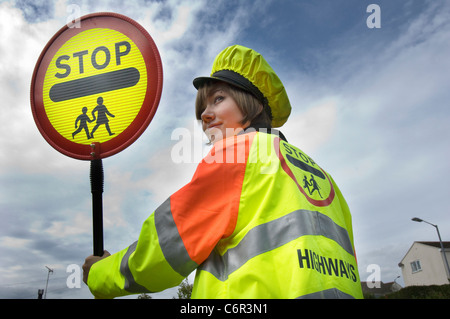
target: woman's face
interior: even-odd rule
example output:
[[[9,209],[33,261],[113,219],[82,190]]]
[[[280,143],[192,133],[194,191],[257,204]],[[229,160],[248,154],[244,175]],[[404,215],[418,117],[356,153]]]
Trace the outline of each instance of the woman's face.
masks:
[[[235,101],[226,90],[227,85],[219,82],[214,85],[209,96],[207,97],[205,110],[201,113],[202,125],[203,130],[210,140],[211,142],[215,142],[224,138],[238,134],[241,131],[249,125],[249,122],[243,124],[241,123],[244,117],[237,105]]]

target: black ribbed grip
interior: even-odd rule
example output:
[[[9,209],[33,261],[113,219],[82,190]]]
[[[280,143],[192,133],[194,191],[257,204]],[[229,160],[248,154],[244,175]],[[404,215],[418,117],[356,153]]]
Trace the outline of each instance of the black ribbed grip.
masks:
[[[95,256],[102,256],[104,251],[103,248],[103,234],[102,203],[102,197],[104,181],[103,165],[101,159],[91,160],[90,173],[91,189],[92,197],[93,219],[93,248]]]
[[[96,160],[91,160],[90,178],[91,184],[91,191],[92,193],[97,192],[103,193],[104,177],[104,175],[102,161],[101,159],[94,159]]]

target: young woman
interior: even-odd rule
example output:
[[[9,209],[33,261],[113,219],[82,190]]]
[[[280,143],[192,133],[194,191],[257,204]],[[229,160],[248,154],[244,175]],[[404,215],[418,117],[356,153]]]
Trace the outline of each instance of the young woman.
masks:
[[[95,297],[108,298],[132,293],[157,292],[177,285],[195,269],[196,273],[192,298],[361,298],[362,294],[356,262],[350,212],[342,195],[331,177],[315,161],[293,145],[289,144],[280,132],[271,128],[283,126],[289,115],[291,107],[283,85],[273,70],[259,53],[242,46],[236,45],[225,49],[216,57],[210,77],[195,78],[194,85],[197,89],[196,114],[213,146],[209,154],[201,161],[191,181],[167,199],[144,223],[138,240],[127,248],[110,256],[106,251],[103,257],[87,257],[84,267],[84,278]],[[313,176],[322,194],[305,192],[301,180]]]

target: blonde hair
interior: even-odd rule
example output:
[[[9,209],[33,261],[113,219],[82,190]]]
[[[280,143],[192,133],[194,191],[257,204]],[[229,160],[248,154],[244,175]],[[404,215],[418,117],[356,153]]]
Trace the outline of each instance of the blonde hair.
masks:
[[[212,81],[207,82],[198,89],[195,105],[196,118],[200,121],[202,114],[206,108],[206,102],[208,98],[213,92],[214,84],[221,83],[221,88],[233,98],[243,115],[241,125],[249,121],[251,126],[256,123],[261,127],[271,128],[271,120],[269,115],[264,110],[262,103],[254,96],[250,93],[221,81]]]

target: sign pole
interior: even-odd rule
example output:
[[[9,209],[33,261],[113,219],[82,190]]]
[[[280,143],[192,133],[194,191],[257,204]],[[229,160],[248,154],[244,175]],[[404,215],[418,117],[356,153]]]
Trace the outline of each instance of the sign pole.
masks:
[[[102,198],[104,181],[102,160],[121,151],[133,143],[145,130],[151,121],[157,109],[161,97],[163,80],[162,62],[156,45],[146,30],[131,18],[112,12],[100,12],[86,15],[80,18],[79,27],[73,28],[65,25],[52,37],[44,48],[36,64],[31,82],[30,99],[34,119],[40,132],[50,145],[63,154],[76,159],[90,161],[90,175],[93,217],[93,248],[95,256],[103,256],[103,209]]]
[[[102,198],[104,179],[102,159],[92,159],[90,165],[90,173],[91,189],[92,197],[93,219],[93,250],[95,256],[102,256],[104,251],[103,244],[103,217],[102,219],[103,211]]]

